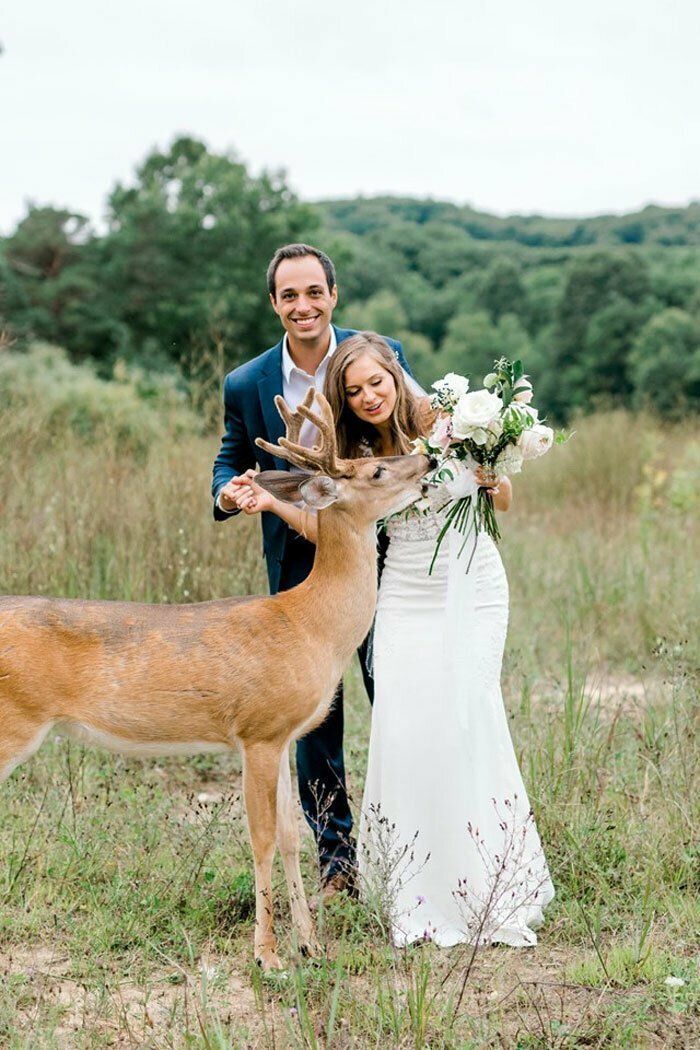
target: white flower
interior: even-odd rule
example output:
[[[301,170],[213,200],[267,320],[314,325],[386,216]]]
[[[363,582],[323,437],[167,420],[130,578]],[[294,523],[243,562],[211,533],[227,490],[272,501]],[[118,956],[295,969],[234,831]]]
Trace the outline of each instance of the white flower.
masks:
[[[471,437],[473,431],[479,429],[484,430],[500,415],[503,405],[500,397],[484,389],[463,394],[456,404],[453,416],[453,432],[455,437],[460,438]]]
[[[523,454],[517,445],[508,444],[498,457],[494,465],[494,472],[498,476],[510,476],[521,472],[523,460]]]
[[[469,496],[476,496],[478,489],[478,485],[473,471],[462,462],[458,460],[451,460],[444,466],[453,474],[452,478],[446,478],[444,484],[447,491],[453,499],[460,499]]]
[[[481,428],[477,428],[472,430],[468,437],[478,446],[483,446],[487,444],[489,437],[489,432],[485,429]]]
[[[669,987],[676,988],[685,987],[685,982],[683,979],[670,975],[665,979],[664,984]]]
[[[469,378],[455,373],[448,373],[441,379],[431,385],[438,393],[450,395],[455,401],[469,390]]]
[[[517,381],[516,385],[517,393],[514,394],[514,401],[529,405],[533,397],[533,391],[532,384],[527,377],[523,376]]]
[[[538,423],[529,429],[524,430],[520,436],[518,442],[518,446],[521,450],[523,459],[528,460],[536,458],[545,454],[552,446],[554,435],[552,429],[542,424]]]

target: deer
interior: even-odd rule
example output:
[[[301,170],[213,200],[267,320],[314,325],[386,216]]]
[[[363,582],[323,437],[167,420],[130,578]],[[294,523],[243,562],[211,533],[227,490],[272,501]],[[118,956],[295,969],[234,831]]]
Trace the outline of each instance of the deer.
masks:
[[[19,596],[0,597],[0,780],[33,754],[53,729],[85,743],[132,755],[179,755],[240,749],[243,769],[243,795],[255,872],[254,960],[266,971],[282,968],[273,924],[272,867],[276,846],[281,853],[298,949],[309,957],[320,952],[303,886],[299,855],[299,832],[291,786],[289,744],[324,721],[345,668],[372,624],[377,593],[375,520],[413,502],[426,491],[425,476],[433,464],[424,455],[338,459],[333,415],[327,400],[313,389],[293,412],[280,396],[274,400],[287,430],[277,446],[258,438],[257,445],[298,468],[294,471],[264,471],[255,481],[282,500],[298,502],[318,513],[317,547],[313,569],[304,583],[274,596],[246,596],[179,605]],[[304,419],[317,426],[320,441],[311,449],[297,440]]]

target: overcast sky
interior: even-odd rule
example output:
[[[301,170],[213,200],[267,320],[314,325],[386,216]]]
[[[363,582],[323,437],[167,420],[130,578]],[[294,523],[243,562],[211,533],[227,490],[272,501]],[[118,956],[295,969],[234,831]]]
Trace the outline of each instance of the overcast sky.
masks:
[[[0,20],[0,231],[7,233],[24,213],[26,200],[69,207],[100,219],[106,195],[117,180],[126,181],[153,146],[164,148],[178,132],[194,133],[216,151],[231,149],[254,171],[284,168],[292,188],[304,199],[388,192],[449,199],[490,211],[578,215],[635,209],[649,202],[683,204],[700,196],[700,4],[697,0],[405,0],[186,0],[3,0]]]

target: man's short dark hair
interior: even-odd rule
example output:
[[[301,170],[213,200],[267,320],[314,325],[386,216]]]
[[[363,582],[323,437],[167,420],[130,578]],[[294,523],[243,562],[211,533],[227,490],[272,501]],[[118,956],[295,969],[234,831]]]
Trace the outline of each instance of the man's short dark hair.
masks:
[[[280,247],[274,254],[267,269],[267,280],[268,290],[272,297],[276,298],[276,272],[282,260],[312,256],[318,259],[322,266],[326,277],[329,291],[332,291],[336,283],[335,267],[329,256],[319,249],[304,243],[294,243]]]

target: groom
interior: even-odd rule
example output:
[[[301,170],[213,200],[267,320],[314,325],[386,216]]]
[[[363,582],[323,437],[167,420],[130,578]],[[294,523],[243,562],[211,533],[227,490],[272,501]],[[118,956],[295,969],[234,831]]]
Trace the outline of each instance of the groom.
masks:
[[[237,513],[235,502],[238,477],[258,463],[261,469],[289,470],[289,464],[254,446],[254,439],[259,436],[275,444],[285,431],[273,399],[279,393],[294,410],[311,387],[322,392],[329,360],[340,342],[356,333],[338,328],[331,323],[337,300],[335,270],[331,259],[317,248],[304,244],[290,244],[277,249],[269,265],[267,279],[270,302],[285,331],[278,344],[228,374],[224,382],[225,432],[213,468],[214,519],[223,521]],[[341,682],[330,714],[323,724],[298,741],[296,757],[300,797],[305,816],[316,837],[325,899],[343,890],[352,890],[355,862],[351,815],[346,792],[343,750],[343,695]],[[294,587],[307,577],[313,565],[315,547],[293,531],[276,515],[263,513],[263,544],[271,595]],[[308,423],[301,430],[300,443],[311,447],[318,432]],[[409,371],[399,342],[387,339],[403,367]],[[365,684],[372,699],[372,684],[361,658]]]

